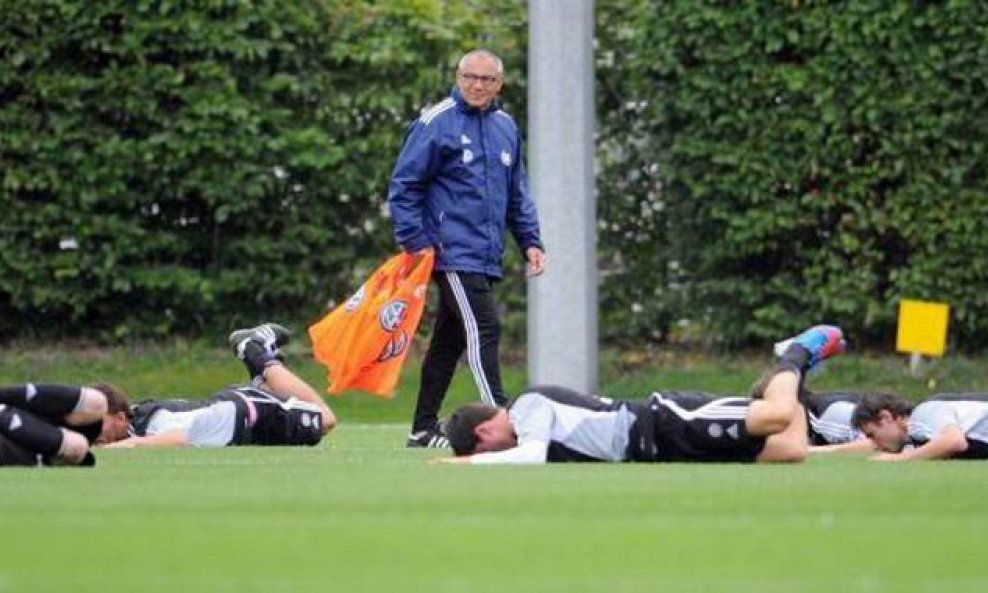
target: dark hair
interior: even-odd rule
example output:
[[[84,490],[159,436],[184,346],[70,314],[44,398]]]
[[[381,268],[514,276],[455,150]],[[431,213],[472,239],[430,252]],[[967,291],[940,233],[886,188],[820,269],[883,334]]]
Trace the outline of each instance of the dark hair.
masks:
[[[462,406],[455,411],[444,424],[444,431],[456,456],[470,455],[475,452],[478,440],[475,431],[477,426],[494,417],[500,408],[478,403],[474,403]]]
[[[105,382],[98,382],[90,385],[91,388],[99,391],[106,396],[108,413],[113,414],[124,412],[129,421],[134,416],[126,393],[120,388],[112,384]]]
[[[851,420],[851,425],[861,430],[865,423],[877,422],[881,411],[887,411],[894,417],[903,417],[911,414],[914,403],[899,395],[888,393],[866,393],[856,407]]]

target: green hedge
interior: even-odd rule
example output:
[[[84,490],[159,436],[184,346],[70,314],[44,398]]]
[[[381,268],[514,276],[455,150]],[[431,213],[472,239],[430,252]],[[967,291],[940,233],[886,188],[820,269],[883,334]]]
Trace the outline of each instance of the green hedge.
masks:
[[[524,1],[215,0],[207,2],[56,2],[0,0],[0,212],[0,336],[91,336],[109,339],[214,331],[272,316],[311,321],[394,248],[383,206],[387,182],[407,122],[425,105],[440,99],[452,81],[453,60],[465,49],[484,44],[504,55],[509,76],[504,100],[524,128],[527,24]],[[888,341],[893,334],[897,301],[904,297],[944,300],[953,305],[953,338],[966,349],[988,345],[988,212],[985,135],[988,124],[988,5],[978,1],[859,3],[770,2],[721,7],[711,3],[597,2],[598,168],[602,336],[633,341],[701,338],[721,345],[762,342],[819,320],[842,323],[860,340]],[[514,253],[504,298],[508,334],[523,335],[523,292]]]
[[[329,299],[341,298],[370,267],[395,248],[382,210],[390,171],[407,123],[425,103],[437,101],[451,84],[451,59],[482,40],[518,63],[525,58],[516,45],[522,12],[495,14],[497,3],[393,2],[238,0],[202,2],[42,2],[3,0],[0,16],[0,104],[3,232],[0,236],[0,334],[89,335],[109,337],[190,333],[275,316],[314,320]]]
[[[988,4],[978,1],[858,3],[763,2],[728,8],[698,3],[656,3],[644,1],[621,3],[622,10],[601,10],[597,28],[603,39],[599,58],[603,176],[600,181],[605,270],[613,270],[604,285],[605,310],[625,311],[621,323],[609,326],[612,334],[677,336],[686,319],[703,335],[726,344],[770,339],[821,320],[842,323],[860,340],[889,342],[893,333],[900,298],[940,299],[953,305],[952,335],[960,345],[988,345],[988,155],[984,144],[988,127]]]

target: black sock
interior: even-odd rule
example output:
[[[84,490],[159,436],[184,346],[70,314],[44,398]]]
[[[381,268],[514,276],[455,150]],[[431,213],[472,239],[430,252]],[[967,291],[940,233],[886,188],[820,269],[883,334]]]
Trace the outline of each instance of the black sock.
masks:
[[[78,405],[81,397],[81,389],[77,386],[54,384],[38,384],[28,383],[23,385],[0,387],[0,404],[4,404],[28,411],[47,419],[58,421],[74,411]]]
[[[8,440],[29,451],[40,454],[46,457],[51,457],[57,454],[62,444],[64,434],[60,428],[51,424],[27,411],[4,404],[0,409],[0,434],[4,435]]]
[[[250,375],[252,380],[263,377],[264,370],[269,366],[278,362],[277,358],[262,344],[253,340],[248,340],[243,349],[243,361]]]
[[[788,368],[797,372],[802,375],[807,371],[810,362],[811,354],[806,348],[798,344],[791,344],[782,355],[779,359],[778,363],[780,368]]]

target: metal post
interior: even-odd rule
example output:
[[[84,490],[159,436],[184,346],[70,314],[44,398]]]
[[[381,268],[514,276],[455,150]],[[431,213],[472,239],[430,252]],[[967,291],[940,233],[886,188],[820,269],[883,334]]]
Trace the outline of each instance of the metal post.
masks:
[[[593,0],[529,0],[529,137],[528,158],[532,189],[539,213],[542,232],[548,255],[548,269],[545,275],[529,282],[528,342],[529,382],[536,384],[559,384],[580,391],[595,391],[597,376],[597,312],[596,217],[593,162],[594,129]]]

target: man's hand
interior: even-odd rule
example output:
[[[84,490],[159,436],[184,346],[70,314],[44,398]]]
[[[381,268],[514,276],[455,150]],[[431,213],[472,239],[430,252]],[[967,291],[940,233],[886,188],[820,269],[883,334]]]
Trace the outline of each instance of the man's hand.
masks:
[[[540,275],[545,271],[546,265],[546,257],[543,251],[537,247],[529,247],[526,251],[527,268],[526,273],[527,277],[535,277]]]

